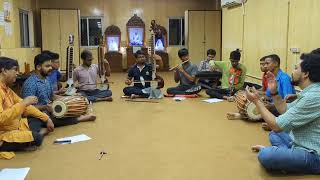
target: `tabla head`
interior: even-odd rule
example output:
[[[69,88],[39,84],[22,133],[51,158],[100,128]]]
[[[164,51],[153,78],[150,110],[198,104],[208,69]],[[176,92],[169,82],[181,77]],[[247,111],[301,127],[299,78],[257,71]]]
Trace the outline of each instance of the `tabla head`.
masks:
[[[52,113],[55,117],[59,118],[63,117],[68,110],[68,108],[66,104],[62,101],[57,100],[53,102],[52,107],[53,111]]]
[[[263,118],[262,117],[255,104],[251,102],[249,103],[248,103],[246,107],[246,111],[248,116],[248,119],[251,121],[259,121]]]

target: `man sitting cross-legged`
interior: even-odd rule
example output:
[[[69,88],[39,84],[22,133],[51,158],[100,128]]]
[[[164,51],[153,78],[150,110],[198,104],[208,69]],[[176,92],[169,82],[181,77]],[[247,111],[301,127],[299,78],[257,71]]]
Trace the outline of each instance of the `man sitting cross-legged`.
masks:
[[[52,115],[52,102],[60,96],[54,95],[52,87],[47,78],[51,70],[51,59],[52,57],[44,53],[40,53],[42,54],[37,55],[34,60],[35,70],[31,75],[24,83],[22,90],[22,94],[24,98],[30,96],[36,96],[39,100],[35,106],[40,110],[48,114],[51,119],[56,127],[69,125],[76,124],[79,122],[92,121],[96,119],[96,116],[91,114],[87,115],[83,115],[77,118],[70,118],[72,117],[64,118],[57,118]],[[41,129],[41,127],[46,126],[46,123],[38,120],[32,119],[28,119],[30,127],[38,130],[39,132]]]
[[[18,73],[18,61],[5,57],[0,57],[0,158],[10,159],[14,157],[14,151],[20,151],[29,149],[33,147],[39,146],[42,144],[43,136],[49,132],[53,131],[54,125],[50,118],[44,113],[43,113],[33,106],[32,105],[37,103],[38,99],[34,96],[28,96],[22,99],[14,93],[14,91],[9,88],[16,80]],[[45,123],[47,129],[40,131],[35,130],[28,124],[28,120],[36,120]]]
[[[300,87],[302,91],[296,100],[291,103],[287,104],[280,95],[278,91],[276,77],[271,74],[268,79],[268,87],[274,103],[278,111],[281,115],[276,117],[269,111],[267,109],[259,99],[259,96],[256,90],[251,90],[247,89],[247,98],[256,105],[264,120],[272,130],[269,135],[269,139],[272,146],[267,147],[260,145],[253,146],[252,149],[258,152],[258,159],[264,168],[270,171],[278,171],[290,173],[320,174],[320,142],[319,144],[320,133],[320,55],[314,54],[303,54],[301,57],[301,61],[297,64],[292,74],[292,82],[296,85]]]

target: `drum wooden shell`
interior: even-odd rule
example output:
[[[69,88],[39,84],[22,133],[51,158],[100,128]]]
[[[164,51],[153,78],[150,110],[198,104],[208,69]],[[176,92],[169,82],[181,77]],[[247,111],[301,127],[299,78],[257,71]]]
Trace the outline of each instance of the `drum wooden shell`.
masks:
[[[261,115],[257,110],[255,104],[249,101],[246,96],[246,92],[244,91],[238,91],[235,95],[235,101],[240,114],[244,117],[247,118],[252,121],[258,121],[262,119]]]
[[[85,97],[79,96],[70,96],[66,97],[63,97],[58,99],[53,102],[52,107],[53,111],[53,115],[58,118],[69,117],[78,117],[87,113],[89,102]]]

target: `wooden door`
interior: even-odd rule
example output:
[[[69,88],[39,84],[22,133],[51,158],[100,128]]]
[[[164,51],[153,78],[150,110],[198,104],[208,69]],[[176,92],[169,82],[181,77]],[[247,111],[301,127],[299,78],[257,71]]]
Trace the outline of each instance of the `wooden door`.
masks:
[[[78,66],[80,62],[80,56],[79,58],[80,53],[79,34],[79,11],[77,10],[60,10],[60,21],[61,41],[61,53],[60,55],[62,60],[61,63],[61,68],[62,70],[66,70],[66,50],[69,44],[68,39],[69,39],[69,35],[74,35],[74,65],[75,63],[77,67]]]
[[[60,38],[61,40],[60,33],[60,15],[59,10],[53,9],[41,9],[41,22],[42,42],[42,50],[49,50],[59,54],[60,56],[60,62],[62,59],[61,60],[61,55]]]
[[[289,32],[288,36],[287,65],[287,71],[290,75],[294,69],[295,64],[299,63],[301,53],[308,53],[313,50],[319,47],[320,36],[319,31],[320,26],[319,22],[320,14],[319,12],[320,2],[319,0],[312,0],[306,1],[292,0],[290,1]],[[293,53],[289,50],[292,48],[300,48],[300,53]],[[308,15],[306,17],[306,11]]]
[[[205,49],[204,32],[205,34],[204,20],[205,12],[203,11],[188,11],[188,18],[186,18],[188,21],[188,35],[187,40],[188,38],[187,46],[189,50],[189,55],[191,60],[194,64],[198,64],[205,58],[204,53],[205,55]]]
[[[70,34],[74,35],[74,63],[78,66],[80,61],[79,56],[80,51],[79,36],[79,10],[70,10],[48,9],[41,9],[41,18],[42,40],[42,50],[49,50],[58,53],[60,56],[60,69],[65,72],[66,68],[66,49],[69,44],[68,39]]]
[[[204,15],[205,21],[205,27],[204,40],[205,44],[204,57],[206,57],[206,51],[209,49],[215,49],[217,53],[215,59],[217,60],[221,60],[221,11],[205,11],[205,17]]]

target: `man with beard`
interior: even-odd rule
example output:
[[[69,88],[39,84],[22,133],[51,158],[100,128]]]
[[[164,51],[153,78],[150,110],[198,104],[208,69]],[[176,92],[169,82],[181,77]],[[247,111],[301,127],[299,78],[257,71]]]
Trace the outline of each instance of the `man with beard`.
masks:
[[[264,105],[259,99],[259,96],[256,90],[247,88],[246,94],[248,99],[254,103],[265,121],[272,130],[268,136],[272,146],[267,147],[260,145],[253,146],[251,149],[258,152],[258,159],[264,168],[270,171],[278,171],[290,173],[320,174],[320,144],[319,142],[320,134],[320,54],[304,54],[300,57],[301,61],[296,65],[292,75],[292,80],[293,84],[298,86],[303,90],[294,102],[286,104],[285,100],[281,97],[278,91],[278,84],[276,77],[273,73],[268,72],[268,87],[274,103],[281,116],[275,117]]]
[[[65,78],[61,73],[59,69],[60,68],[60,64],[59,55],[60,54],[52,52],[48,50],[43,51],[41,52],[44,53],[48,54],[52,58],[51,62],[52,70],[50,74],[47,77],[48,80],[52,86],[53,90],[55,94],[61,94],[65,93],[66,89],[62,87],[61,81],[65,81],[66,76]]]
[[[34,60],[35,71],[31,75],[24,83],[22,90],[22,95],[24,98],[30,96],[35,96],[39,99],[35,106],[41,111],[49,115],[53,122],[56,127],[69,125],[76,124],[79,122],[92,121],[96,119],[96,115],[84,115],[77,118],[60,118],[58,119],[52,116],[52,101],[60,97],[53,94],[53,89],[47,78],[52,69],[51,64],[52,57],[46,53],[42,53],[34,57],[36,58]],[[28,120],[30,128],[40,131],[43,126],[46,126],[46,123],[35,119]]]
[[[286,96],[285,99],[287,103],[293,102],[293,101],[297,99],[298,95],[296,94],[290,94]],[[319,54],[320,56],[320,48],[316,48],[318,49],[314,49],[313,51],[310,52],[313,54]]]
[[[11,159],[16,155],[12,151],[20,151],[29,149],[34,146],[40,146],[42,142],[43,137],[46,132],[44,131],[34,131],[28,122],[31,119],[40,121],[47,124],[47,132],[52,131],[54,126],[50,118],[44,113],[43,113],[33,106],[32,105],[37,103],[38,99],[34,96],[29,96],[22,99],[15,94],[13,90],[9,88],[16,80],[18,73],[18,61],[5,57],[0,57],[0,158]]]

